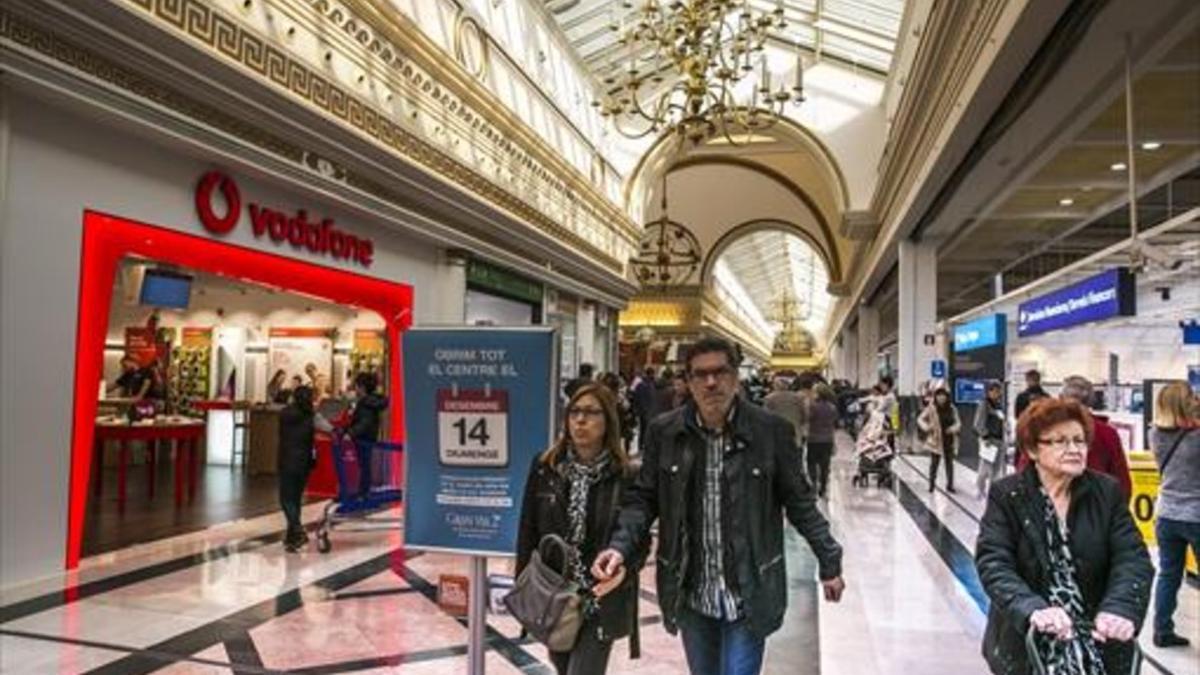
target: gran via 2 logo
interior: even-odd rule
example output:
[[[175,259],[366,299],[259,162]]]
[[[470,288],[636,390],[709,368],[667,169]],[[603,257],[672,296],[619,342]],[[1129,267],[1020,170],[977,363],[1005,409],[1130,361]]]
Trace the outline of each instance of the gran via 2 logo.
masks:
[[[289,245],[293,248],[338,260],[353,261],[364,267],[370,267],[373,261],[374,245],[371,239],[349,234],[336,226],[333,219],[310,220],[305,209],[296,209],[290,217],[285,210],[267,207],[255,202],[249,202],[245,210],[249,213],[252,230],[256,239],[266,237],[277,246]],[[243,204],[240,190],[234,179],[219,171],[211,171],[203,175],[196,188],[195,203],[197,214],[204,228],[214,235],[223,236],[234,230],[242,218]],[[220,213],[220,204],[214,203],[224,200],[224,210]]]

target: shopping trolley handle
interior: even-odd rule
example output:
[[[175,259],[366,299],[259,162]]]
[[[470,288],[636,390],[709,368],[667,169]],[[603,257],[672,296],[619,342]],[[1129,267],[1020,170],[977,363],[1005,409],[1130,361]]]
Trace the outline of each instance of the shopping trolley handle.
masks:
[[[1036,639],[1038,632],[1031,622],[1025,636],[1025,645],[1031,672],[1035,675],[1046,675],[1046,667],[1037,648]],[[1127,643],[1132,647],[1133,652],[1130,664],[1130,675],[1136,675],[1141,672],[1143,654],[1136,636]],[[1074,626],[1075,635],[1072,640],[1089,638],[1095,626],[1094,622],[1081,622]]]

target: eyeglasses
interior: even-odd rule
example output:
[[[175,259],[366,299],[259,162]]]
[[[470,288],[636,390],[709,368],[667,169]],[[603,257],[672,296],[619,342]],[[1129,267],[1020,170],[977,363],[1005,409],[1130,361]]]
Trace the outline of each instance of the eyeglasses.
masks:
[[[1057,451],[1064,451],[1069,445],[1078,448],[1088,448],[1088,443],[1085,437],[1077,437],[1071,438],[1062,437],[1054,438],[1038,439],[1038,445],[1043,446],[1048,446],[1052,447]]]
[[[568,417],[572,419],[577,419],[581,418],[585,419],[592,418],[599,418],[604,416],[604,409],[587,407],[573,407],[567,410]]]
[[[708,369],[694,369],[689,372],[689,378],[695,381],[702,382],[707,382],[710,378],[719,380],[730,375],[734,372],[732,368],[728,366]]]

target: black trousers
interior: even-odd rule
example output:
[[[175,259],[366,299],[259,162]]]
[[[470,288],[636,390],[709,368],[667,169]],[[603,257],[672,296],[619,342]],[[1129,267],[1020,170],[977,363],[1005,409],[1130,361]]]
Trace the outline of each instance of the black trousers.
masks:
[[[280,471],[278,478],[280,504],[287,522],[287,534],[292,535],[302,532],[303,528],[301,521],[301,507],[303,495],[307,482],[309,471],[300,471],[284,469]]]
[[[952,451],[944,451],[946,460],[944,464],[945,468],[946,482],[947,489],[953,489],[953,478],[954,456]],[[929,485],[931,492],[936,482],[937,471],[942,459],[942,455],[932,454],[929,477]]]
[[[833,442],[820,442],[808,441],[807,446],[807,456],[806,461],[809,478],[817,492],[823,496],[826,492],[829,480],[831,458],[833,451]]]
[[[596,626],[593,620],[587,620],[581,628],[579,637],[574,649],[569,652],[550,652],[550,657],[558,675],[602,675],[606,671],[613,644],[612,640],[599,640]]]

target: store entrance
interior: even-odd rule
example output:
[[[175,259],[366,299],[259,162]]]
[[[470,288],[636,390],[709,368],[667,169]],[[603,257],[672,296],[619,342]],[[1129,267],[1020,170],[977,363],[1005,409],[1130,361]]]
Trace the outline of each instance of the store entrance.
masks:
[[[89,212],[85,217],[77,359],[67,568],[75,567],[81,555],[93,555],[279,510],[275,466],[278,449],[279,413],[291,390],[300,385],[314,388],[323,414],[333,420],[347,405],[345,393],[359,373],[374,373],[386,395],[399,390],[398,334],[411,323],[411,287]],[[384,439],[402,441],[401,402],[395,395],[382,423]],[[310,484],[317,496],[327,496],[337,488],[319,468]]]

